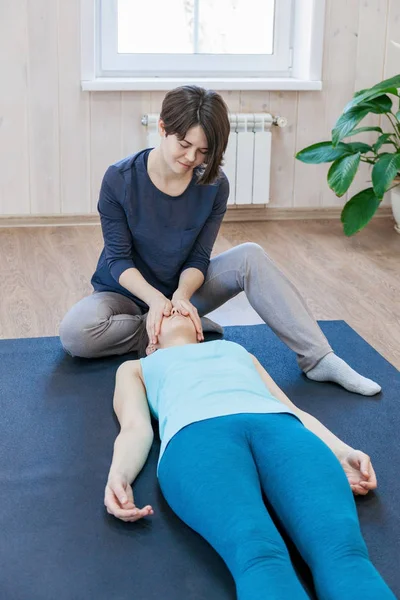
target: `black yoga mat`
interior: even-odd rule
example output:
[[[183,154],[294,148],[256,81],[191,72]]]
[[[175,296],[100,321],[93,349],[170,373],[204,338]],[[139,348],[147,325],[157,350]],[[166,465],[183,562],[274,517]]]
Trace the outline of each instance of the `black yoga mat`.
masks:
[[[63,353],[58,338],[0,340],[0,392],[1,404],[0,449],[0,599],[13,600],[235,600],[233,581],[224,563],[209,545],[175,516],[164,501],[158,488],[155,472],[159,445],[156,439],[148,462],[133,486],[138,505],[153,504],[155,516],[130,525],[107,514],[103,505],[103,494],[118,426],[111,407],[115,372],[120,363],[134,355],[93,360],[73,359]],[[265,325],[230,327],[225,328],[225,338],[239,342],[256,355],[294,402],[318,418],[347,443],[370,454],[378,477],[378,490],[356,500],[362,529],[372,560],[395,594],[400,595],[400,481],[399,477],[400,451],[398,432],[400,428],[400,376],[398,371],[383,358],[343,321],[327,321],[320,323],[335,351],[359,371],[381,383],[384,391],[376,397],[365,397],[352,394],[333,384],[311,382],[299,371],[294,356]],[[300,577],[311,598],[315,598],[310,572],[282,530]]]

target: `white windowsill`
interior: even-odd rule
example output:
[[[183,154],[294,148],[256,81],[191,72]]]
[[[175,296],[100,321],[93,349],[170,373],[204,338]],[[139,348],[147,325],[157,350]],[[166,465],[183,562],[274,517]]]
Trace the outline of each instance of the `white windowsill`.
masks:
[[[263,90],[286,91],[317,91],[322,90],[322,81],[291,78],[292,77],[272,78],[188,78],[181,77],[171,78],[155,77],[157,78],[103,77],[99,77],[93,79],[81,81],[81,86],[83,91],[147,91],[154,90],[167,91],[184,84],[196,84],[203,87],[219,90]]]

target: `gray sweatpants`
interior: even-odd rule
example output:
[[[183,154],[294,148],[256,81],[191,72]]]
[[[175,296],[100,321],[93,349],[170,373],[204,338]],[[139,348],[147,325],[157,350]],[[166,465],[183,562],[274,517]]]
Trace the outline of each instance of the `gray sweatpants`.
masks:
[[[244,291],[250,304],[264,321],[288,347],[296,353],[299,366],[305,373],[313,368],[317,362],[332,350],[327,340],[297,289],[293,285],[271,260],[262,247],[254,243],[243,243],[211,259],[204,283],[193,296],[191,300],[198,310],[200,316],[206,315],[240,293]],[[130,299],[120,294],[112,292],[96,292],[75,304],[64,318],[60,326],[60,339],[65,350],[71,355],[89,358],[125,353],[136,350],[140,337],[139,333],[143,320],[143,311]]]

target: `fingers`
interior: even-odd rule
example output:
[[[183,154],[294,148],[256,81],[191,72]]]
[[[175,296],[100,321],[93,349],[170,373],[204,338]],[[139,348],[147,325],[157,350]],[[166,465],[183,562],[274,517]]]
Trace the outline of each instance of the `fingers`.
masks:
[[[375,479],[375,481],[369,480],[371,481],[363,481],[359,482],[359,485],[364,489],[369,490],[378,488],[377,487],[377,483]]]
[[[111,509],[107,506],[107,513],[111,514],[117,518],[126,522],[134,522],[140,519],[154,514],[153,508],[149,505],[141,509],[134,507],[130,509],[125,509],[121,508]]]
[[[128,501],[128,500],[124,487],[120,484],[115,484],[113,488],[114,493],[121,504],[123,504]]]
[[[200,318],[197,310],[195,306],[188,301],[182,301],[182,299],[179,303],[179,307],[182,312],[186,316],[190,316],[191,319],[196,329],[197,337],[198,341],[203,341],[204,337]]]
[[[375,475],[370,474],[368,478],[360,481],[359,484],[366,488],[371,489],[373,489],[377,487],[377,483]]]
[[[370,468],[370,474],[369,483],[375,487],[373,488],[376,488],[378,484],[376,475],[372,465],[371,463]]]
[[[362,474],[365,478],[369,478],[370,476],[369,468],[370,466],[370,460],[369,456],[365,455],[361,458],[360,465],[360,470]]]
[[[152,315],[153,314],[149,311],[146,324],[146,329],[149,340],[149,343],[155,343],[154,340],[154,321]]]
[[[188,316],[190,311],[183,301],[180,301],[178,304],[177,309],[178,307],[182,314],[182,315],[187,316]]]
[[[195,325],[198,336],[198,341],[202,341],[204,340],[204,336],[202,328],[202,326],[200,318],[196,309],[194,308],[193,312],[191,313],[191,317],[194,324]]]
[[[364,488],[371,489],[375,489],[377,486],[377,481],[375,472],[371,463],[370,457],[364,454],[360,462],[360,470],[361,474],[365,481],[360,482]]]
[[[126,500],[122,506],[118,503],[119,499],[115,492],[107,485],[105,492],[105,496],[104,503],[108,513],[124,521],[128,521],[133,522],[147,516],[150,516],[154,514],[152,507],[148,505],[141,509],[135,506],[132,494],[132,500],[126,496]]]
[[[189,315],[196,329],[197,337],[199,341],[203,341],[204,337],[201,322],[197,312],[191,311],[190,310]]]
[[[166,300],[163,306],[159,307],[155,314],[154,322],[153,337],[153,344],[157,343],[158,337],[160,333],[161,329],[161,324],[164,316],[170,316],[172,308],[172,303],[168,300]]]
[[[170,317],[172,309],[172,305],[171,301],[168,300],[165,304],[163,311],[163,315],[168,317],[169,315]]]
[[[141,509],[136,509],[137,513],[130,517],[127,517],[123,519],[127,522],[134,522],[140,519],[145,517],[154,515],[154,511],[150,505],[148,505]]]
[[[149,343],[156,344],[160,333],[162,320],[164,316],[170,316],[172,309],[172,302],[166,298],[161,294],[157,294],[150,303],[147,318],[146,329],[149,339]]]
[[[360,482],[352,484],[351,483],[351,488],[354,494],[357,495],[365,495],[368,493],[369,489],[364,488],[361,484]]]
[[[157,343],[157,339],[160,331],[163,314],[163,309],[158,308],[157,310],[150,309],[147,320],[147,324],[146,328],[150,343],[155,344]]]
[[[377,482],[375,477],[371,477],[368,481],[362,479],[361,480],[359,476],[354,476],[349,482],[352,489],[359,489],[363,492],[373,489],[377,488]]]
[[[154,334],[153,342],[154,344],[157,343],[157,339],[160,332],[162,319],[163,319],[163,312],[161,312],[157,314],[155,318],[154,331],[153,336]]]
[[[352,455],[349,460],[350,465],[357,470],[357,476],[361,478],[360,482],[363,486],[362,490],[363,489],[375,489],[377,486],[377,481],[375,472],[371,463],[370,457],[365,453],[361,451],[357,450]]]
[[[366,495],[370,490],[374,489],[378,486],[369,481],[363,481],[353,484],[351,484],[351,488],[354,494],[357,495]]]
[[[120,506],[118,503],[117,498],[112,490],[109,486],[107,486],[105,492],[105,494],[104,503],[106,507],[108,512],[111,514],[115,514],[120,510]]]

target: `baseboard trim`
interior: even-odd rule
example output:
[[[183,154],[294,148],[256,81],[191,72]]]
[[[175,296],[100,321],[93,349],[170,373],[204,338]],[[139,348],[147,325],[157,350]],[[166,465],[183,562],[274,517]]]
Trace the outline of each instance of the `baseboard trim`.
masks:
[[[99,225],[100,221],[99,216],[95,214],[83,214],[81,215],[32,215],[16,216],[18,215],[4,216],[0,217],[0,228],[27,227],[65,226]]]
[[[284,208],[264,206],[262,207],[252,207],[241,205],[243,206],[229,206],[224,218],[224,222],[240,222],[259,221],[282,220],[309,220],[340,219],[342,207],[313,208],[289,207]],[[27,227],[66,226],[78,226],[99,225],[100,222],[98,214],[86,214],[78,215],[13,215],[0,217],[0,228]],[[392,217],[392,211],[390,206],[382,206],[373,218]]]
[[[224,219],[225,222],[254,221],[287,220],[313,220],[336,219],[340,220],[342,207],[311,208],[303,207],[284,207],[286,208],[264,206],[263,208],[259,207],[250,207],[241,205],[229,207]],[[373,217],[392,217],[392,211],[390,206],[381,206]]]

